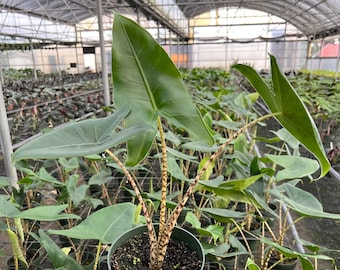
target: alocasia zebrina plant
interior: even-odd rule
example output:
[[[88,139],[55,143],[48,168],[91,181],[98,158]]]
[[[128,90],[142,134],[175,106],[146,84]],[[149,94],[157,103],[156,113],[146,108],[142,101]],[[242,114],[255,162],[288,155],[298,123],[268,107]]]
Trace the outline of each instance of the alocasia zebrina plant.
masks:
[[[150,262],[150,269],[155,270],[161,269],[168,243],[173,229],[182,210],[198,182],[210,166],[233,140],[251,126],[270,117],[275,117],[283,126],[312,152],[318,159],[321,165],[323,176],[328,170],[330,165],[323,151],[321,141],[311,117],[299,98],[279,69],[274,56],[271,56],[271,68],[273,80],[273,89],[264,82],[254,69],[248,66],[240,64],[233,66],[239,71],[252,83],[255,89],[265,101],[272,113],[254,120],[232,134],[205,163],[191,183],[183,197],[169,217],[165,218],[167,174],[167,155],[165,139],[163,135],[163,122],[186,130],[192,139],[212,145],[214,141],[209,129],[205,124],[200,114],[186,88],[179,72],[165,51],[152,37],[147,31],[131,20],[115,13],[113,28],[112,59],[112,75],[114,88],[113,95],[114,104],[119,109],[114,114],[104,119],[93,119],[71,124],[47,134],[29,143],[16,151],[13,156],[13,161],[30,158],[42,158],[53,159],[62,157],[81,156],[98,153],[105,151],[118,163],[131,183],[143,210],[147,223],[151,247]],[[156,235],[151,218],[139,189],[125,166],[138,164],[145,158],[155,140],[158,130],[162,148],[162,187],[160,227],[158,235]],[[115,156],[109,149],[125,142],[128,144],[126,165]],[[122,122],[123,128],[119,127]]]

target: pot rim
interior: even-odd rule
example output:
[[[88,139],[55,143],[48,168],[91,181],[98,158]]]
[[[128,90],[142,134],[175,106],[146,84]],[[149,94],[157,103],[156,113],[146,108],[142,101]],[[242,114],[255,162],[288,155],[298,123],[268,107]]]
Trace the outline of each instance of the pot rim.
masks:
[[[179,226],[175,226],[172,235],[176,240],[188,242],[185,240],[191,239],[191,243],[189,242],[189,249],[196,251],[198,256],[202,263],[201,269],[199,270],[204,270],[205,260],[205,255],[204,250],[202,245],[195,235],[189,231]],[[111,245],[108,252],[107,257],[107,265],[109,270],[112,270],[110,262],[110,259],[114,251],[130,238],[141,233],[147,232],[147,224],[143,224],[132,228],[128,230],[119,236]],[[160,223],[153,223],[153,224],[157,232]],[[178,238],[175,234],[179,234]]]

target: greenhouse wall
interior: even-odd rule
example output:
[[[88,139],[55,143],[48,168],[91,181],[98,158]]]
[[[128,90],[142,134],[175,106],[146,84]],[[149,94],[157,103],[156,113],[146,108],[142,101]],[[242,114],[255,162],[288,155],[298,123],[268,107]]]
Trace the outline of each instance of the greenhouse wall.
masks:
[[[61,46],[57,48],[53,47],[33,50],[33,56],[31,51],[4,51],[0,52],[0,66],[3,68],[15,68],[13,69],[32,68],[35,64],[35,68],[44,72],[45,73],[54,73],[65,70],[71,73],[79,73],[84,71],[82,48],[78,48],[65,46]],[[76,63],[76,67],[72,67],[71,63]]]
[[[229,43],[199,43],[186,45],[180,44],[162,45],[177,66],[190,68],[199,67],[220,67],[229,69],[231,65],[237,62],[249,64],[258,70],[269,70],[269,62],[268,53],[275,55],[281,68],[286,71],[291,70],[298,70],[302,69],[339,71],[339,58],[307,58],[308,46],[308,41],[278,41],[276,42]],[[65,71],[69,73],[80,73],[88,71],[102,71],[101,65],[100,48],[96,46],[94,55],[84,55],[82,47],[77,47],[58,46],[58,48],[54,47],[33,50],[34,62],[31,51],[0,51],[0,66],[3,68],[13,68],[17,69],[26,68],[33,68],[33,62],[37,69],[46,73],[56,73],[60,71]],[[111,47],[107,45],[106,52],[108,70],[111,70]],[[86,59],[92,59],[89,63]]]
[[[336,71],[340,72],[340,62],[339,64],[340,59],[333,57],[335,58],[311,58],[307,59],[307,69],[314,70],[327,70]]]
[[[294,41],[289,42],[285,41],[286,42],[263,42],[241,43],[226,43],[204,44],[195,44],[190,46],[190,50],[191,56],[189,66],[192,67],[217,67],[230,68],[231,65],[237,62],[240,63],[246,63],[251,65],[258,70],[265,69],[269,69],[268,52],[276,56],[283,70],[301,69],[306,67],[307,48],[308,44],[307,41]]]
[[[279,64],[283,70],[295,70],[306,69],[306,63],[308,48],[308,41],[286,41],[284,42],[270,42],[270,48],[269,53],[275,55]]]
[[[101,63],[100,48],[96,47],[94,55],[84,54],[82,47],[65,47],[51,48],[33,50],[34,58],[34,62],[31,51],[4,51],[0,52],[0,66],[3,68],[12,68],[16,69],[33,68],[33,62],[37,70],[41,70],[45,73],[56,73],[60,71],[65,71],[72,74],[81,73],[89,71],[93,72],[96,71],[100,72],[102,69]],[[110,71],[111,68],[111,47],[106,47],[107,63]],[[90,61],[85,61],[85,59],[90,59]]]

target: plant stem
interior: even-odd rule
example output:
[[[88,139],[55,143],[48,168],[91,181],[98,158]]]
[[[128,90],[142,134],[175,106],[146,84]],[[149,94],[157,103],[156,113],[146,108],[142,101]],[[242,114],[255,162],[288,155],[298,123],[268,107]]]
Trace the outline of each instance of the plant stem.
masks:
[[[125,175],[130,183],[133,189],[142,208],[143,213],[146,220],[147,227],[150,244],[150,256],[155,253],[157,249],[157,238],[152,221],[151,217],[148,211],[145,203],[143,199],[140,191],[134,179],[125,166],[118,158],[114,153],[107,149],[105,152],[116,162],[123,171]],[[152,258],[150,257],[151,262]]]
[[[232,220],[238,231],[241,235],[242,238],[249,253],[252,258],[253,256],[252,251],[250,246],[243,232],[242,228],[238,225],[236,221],[232,219]]]
[[[225,148],[236,138],[246,130],[260,122],[270,118],[281,114],[281,112],[276,113],[271,113],[260,117],[250,122],[238,130],[229,137],[216,151],[216,152],[211,155],[209,159],[204,165],[200,171],[196,176],[193,181],[188,188],[182,199],[173,211],[167,222],[166,227],[166,231],[163,238],[159,240],[160,245],[165,246],[169,243],[172,232],[175,225],[186,203],[190,197],[199,181],[209,167],[211,163],[215,161],[224,151]]]
[[[162,155],[161,162],[162,167],[161,168],[161,190],[160,219],[159,232],[158,236],[158,240],[161,239],[164,232],[165,226],[166,215],[166,211],[167,179],[167,161],[166,144],[164,135],[164,131],[162,125],[160,117],[158,117],[158,129],[160,134],[161,148]]]
[[[96,270],[98,265],[100,254],[101,249],[102,245],[102,243],[100,240],[97,246],[97,250],[94,264],[93,269],[94,270]]]

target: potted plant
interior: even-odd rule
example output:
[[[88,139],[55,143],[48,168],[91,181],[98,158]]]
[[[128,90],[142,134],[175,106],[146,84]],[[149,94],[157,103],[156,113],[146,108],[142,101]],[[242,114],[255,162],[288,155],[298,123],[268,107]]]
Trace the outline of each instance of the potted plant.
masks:
[[[167,215],[168,175],[168,152],[172,150],[167,147],[167,141],[164,130],[173,128],[184,138],[188,133],[193,140],[202,142],[201,147],[212,146],[215,141],[211,130],[194,104],[184,84],[180,73],[166,53],[148,32],[132,21],[118,14],[115,14],[113,29],[112,60],[112,73],[114,88],[113,96],[116,112],[104,119],[92,119],[70,124],[62,128],[43,135],[18,149],[13,155],[13,162],[25,159],[52,159],[96,154],[103,153],[114,161],[127,178],[142,210],[145,220],[150,247],[150,261],[148,267],[154,270],[162,269],[165,256],[171,237],[181,213],[194,192],[197,185],[228,146],[239,136],[248,129],[267,119],[274,117],[311,152],[316,156],[321,166],[321,175],[325,175],[330,166],[324,152],[315,126],[308,112],[291,86],[278,68],[275,57],[270,55],[273,78],[273,89],[269,87],[251,67],[239,63],[233,67],[248,78],[272,112],[251,121],[239,128],[226,139],[218,138],[215,152],[203,159],[197,174],[187,181],[187,187],[169,215]],[[140,217],[133,204],[125,203],[110,206],[96,211],[80,224],[68,230],[51,232],[73,237],[93,239],[99,240],[97,256],[100,252],[101,245],[111,243],[123,232],[134,225],[135,219]],[[143,193],[130,169],[143,161],[157,140],[160,145],[161,167],[160,172],[161,184],[159,200],[160,204],[159,211],[160,216],[156,226],[153,220]],[[223,184],[230,187],[230,192],[224,194],[241,198],[245,188],[260,179],[263,175],[259,174],[248,178]],[[127,158],[122,160],[113,148],[127,142]],[[204,209],[214,215],[220,215],[220,210]],[[121,224],[122,216],[129,222]],[[98,232],[91,231],[97,226]],[[180,262],[174,262],[177,267]]]
[[[0,217],[5,219],[7,226],[6,230],[12,246],[13,256],[9,258],[7,262],[10,269],[19,269],[20,266],[26,269],[33,266],[37,266],[37,261],[39,257],[39,250],[36,248],[31,249],[31,246],[27,244],[28,236],[32,234],[32,232],[25,232],[23,224],[29,221],[54,221],[62,219],[79,219],[77,215],[62,213],[67,207],[67,205],[43,205],[24,210],[18,209],[17,204],[11,201],[11,198],[7,196],[0,196]]]

